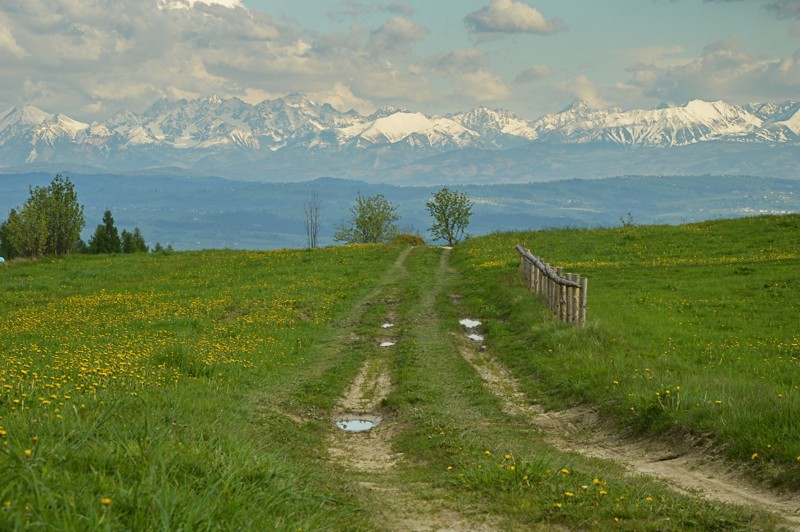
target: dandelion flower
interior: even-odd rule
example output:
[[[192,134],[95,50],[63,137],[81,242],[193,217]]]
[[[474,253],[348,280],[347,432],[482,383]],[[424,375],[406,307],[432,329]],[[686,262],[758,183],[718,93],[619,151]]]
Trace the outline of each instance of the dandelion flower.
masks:
[[[606,491],[602,489],[599,492],[600,495],[607,495],[607,491]]]
[[[596,478],[593,480],[593,484],[596,485],[598,485],[602,482],[598,479],[600,478]]]
[[[492,454],[491,451],[487,450],[486,450],[484,454],[487,456],[490,456]]]
[[[559,471],[563,474],[568,474],[570,473],[569,469],[565,468],[564,468]]]
[[[112,501],[112,499],[108,497],[103,497],[105,498],[101,498],[100,502],[103,506],[107,507],[111,505]]]
[[[24,452],[24,456],[29,459],[32,455],[32,450],[28,449],[25,449]]]
[[[564,495],[567,497],[573,497],[575,493],[567,491],[569,492],[565,492]]]
[[[507,460],[511,459],[511,455],[507,453],[504,456],[505,459]]]
[[[562,503],[554,503],[553,506],[554,508],[559,509],[563,507]]]
[[[645,501],[649,503],[653,501],[653,498],[651,497],[646,497]]]

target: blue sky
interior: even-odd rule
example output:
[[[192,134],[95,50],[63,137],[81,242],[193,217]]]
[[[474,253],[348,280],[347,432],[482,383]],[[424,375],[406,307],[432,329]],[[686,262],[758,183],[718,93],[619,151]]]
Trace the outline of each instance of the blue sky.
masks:
[[[27,0],[15,6],[0,4],[0,110],[26,102],[85,121],[104,119],[121,109],[143,110],[160,97],[236,96],[252,103],[296,91],[341,108],[369,112],[384,104],[437,114],[461,111],[480,105],[506,108],[530,119],[561,109],[575,99],[626,109],[684,102],[696,98],[741,104],[753,101],[800,100],[800,0],[143,0]]]

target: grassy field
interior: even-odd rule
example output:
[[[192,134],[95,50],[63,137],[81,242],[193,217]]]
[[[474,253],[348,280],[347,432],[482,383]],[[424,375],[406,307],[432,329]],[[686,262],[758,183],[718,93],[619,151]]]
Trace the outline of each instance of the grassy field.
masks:
[[[9,264],[0,273],[0,440],[0,528],[25,528],[89,530],[100,527],[144,529],[197,529],[221,522],[238,529],[271,529],[287,522],[293,527],[313,528],[317,522],[344,526],[351,510],[340,510],[324,477],[296,459],[284,443],[294,435],[260,433],[258,412],[293,388],[297,373],[315,370],[312,346],[390,264],[395,252],[376,246],[329,249],[316,252],[288,251],[257,253],[219,251],[162,255],[71,257],[62,260]],[[258,391],[265,383],[272,389],[269,395]]]
[[[627,430],[674,438],[689,437],[713,442],[734,460],[775,483],[800,488],[800,318],[800,215],[713,221],[679,226],[625,226],[613,229],[548,231],[498,234],[474,240],[455,250],[454,263],[469,275],[464,288],[478,314],[488,320],[490,342],[500,358],[518,374],[528,376],[528,393],[554,408],[583,403],[599,405]],[[581,330],[557,324],[532,296],[521,295],[514,245],[522,242],[550,263],[589,277],[588,328]]]
[[[798,469],[798,335],[796,331],[800,217],[769,217],[682,226],[493,235],[469,241],[450,252],[434,247],[361,246],[304,251],[239,252],[223,251],[117,256],[84,256],[5,263],[0,276],[0,530],[179,529],[390,530],[406,504],[431,522],[454,513],[464,523],[514,531],[545,527],[629,529],[771,529],[778,521],[757,511],[704,502],[649,479],[630,477],[618,465],[550,447],[526,417],[509,414],[461,353],[472,348],[457,320],[467,315],[483,320],[489,352],[508,366],[529,398],[553,408],[585,403],[599,405],[628,430],[670,438],[694,435],[723,446],[731,458],[777,483],[797,487]],[[389,371],[392,387],[380,407],[398,464],[382,470],[361,471],[331,458],[332,416],[339,400],[364,365]],[[520,283],[514,246],[521,238],[539,255],[590,277],[590,326],[579,330],[559,324]],[[387,350],[378,346],[388,333],[396,344]],[[381,326],[389,318],[395,325],[389,332]]]

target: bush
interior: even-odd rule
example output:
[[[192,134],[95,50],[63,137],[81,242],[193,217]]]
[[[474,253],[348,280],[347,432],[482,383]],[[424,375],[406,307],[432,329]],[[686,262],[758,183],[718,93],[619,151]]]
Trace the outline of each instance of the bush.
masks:
[[[423,246],[426,244],[424,240],[421,236],[414,234],[407,234],[398,234],[395,238],[394,243],[399,244],[413,246]]]

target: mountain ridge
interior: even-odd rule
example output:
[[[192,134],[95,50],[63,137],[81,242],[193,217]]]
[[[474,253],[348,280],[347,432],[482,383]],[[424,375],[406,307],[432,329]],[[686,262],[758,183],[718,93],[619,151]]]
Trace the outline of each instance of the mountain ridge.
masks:
[[[628,110],[595,108],[579,99],[558,112],[530,120],[506,110],[481,107],[450,115],[429,115],[405,109],[384,107],[367,116],[353,110],[341,111],[326,103],[322,105],[297,92],[253,105],[236,98],[212,96],[188,100],[160,99],[142,113],[122,110],[106,120],[89,123],[27,105],[0,112],[0,167],[9,168],[33,164],[54,166],[73,164],[111,171],[177,167],[196,172],[225,172],[226,167],[252,178],[262,167],[267,175],[279,171],[313,176],[332,163],[347,177],[361,177],[370,170],[390,172],[389,179],[403,173],[403,168],[436,156],[465,150],[484,154],[487,160],[498,159],[496,151],[507,154],[512,167],[514,151],[547,146],[594,146],[610,155],[598,158],[598,165],[612,165],[620,148],[676,150],[698,144],[741,144],[743,154],[758,150],[790,150],[792,163],[772,171],[793,173],[800,163],[795,154],[800,146],[800,102],[754,103],[740,106],[721,101],[690,100],[687,104]],[[705,171],[720,172],[735,162],[729,161]],[[525,170],[507,171],[515,178],[524,178]],[[315,169],[317,158],[323,166]]]

